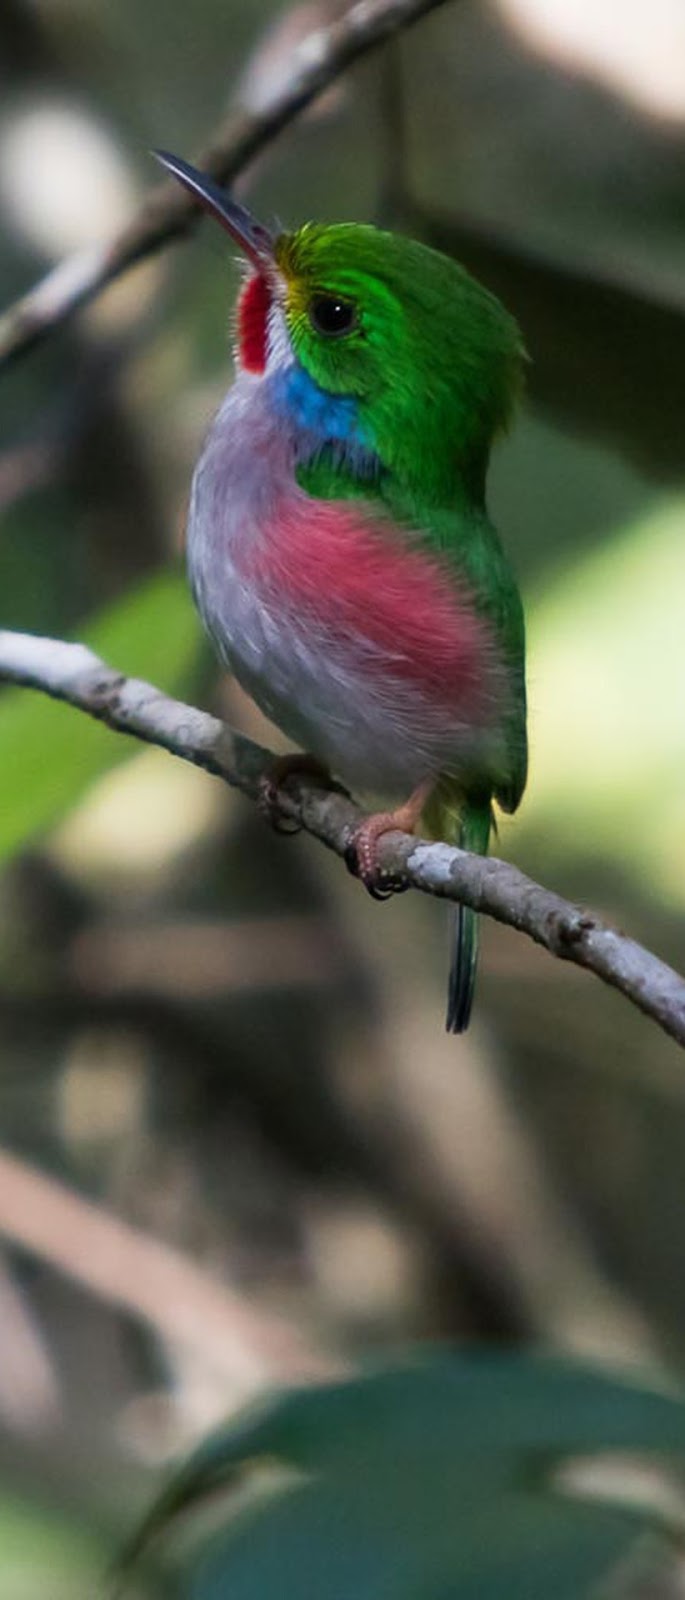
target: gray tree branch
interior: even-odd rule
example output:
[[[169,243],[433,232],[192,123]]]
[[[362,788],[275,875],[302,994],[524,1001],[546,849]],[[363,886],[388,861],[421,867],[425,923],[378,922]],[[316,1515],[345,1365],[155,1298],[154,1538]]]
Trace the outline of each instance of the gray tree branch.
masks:
[[[515,867],[494,857],[484,858],[441,843],[431,843],[398,833],[382,838],[378,856],[389,887],[412,887],[453,902],[462,902],[526,934],[557,957],[587,969],[618,990],[681,1045],[685,1045],[685,979],[650,952],[587,911],[535,883]],[[271,753],[199,709],[170,698],[151,685],[115,672],[83,645],[0,630],[0,680],[36,689],[78,708],[119,731],[160,747],[217,775],[255,800],[274,759]],[[281,813],[344,858],[364,813],[346,794],[298,779],[278,793]]]
[[[351,65],[399,31],[407,29],[425,15],[446,4],[449,0],[358,0],[340,19],[308,36],[293,52],[292,68],[285,84],[280,78],[267,104],[256,111],[237,110],[219,127],[196,163],[221,183],[232,183],[245,166]],[[0,366],[27,352],[128,269],[191,230],[201,217],[201,209],[179,185],[166,181],[154,189],[125,229],[107,245],[94,247],[63,261],[0,317]]]

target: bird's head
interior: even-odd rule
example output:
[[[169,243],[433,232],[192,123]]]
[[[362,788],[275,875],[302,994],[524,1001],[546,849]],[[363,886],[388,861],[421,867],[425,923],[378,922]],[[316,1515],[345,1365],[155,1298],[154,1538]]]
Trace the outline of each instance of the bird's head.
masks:
[[[496,299],[452,260],[415,241],[362,224],[306,224],[294,232],[272,233],[207,177],[176,158],[163,155],[162,161],[242,247],[251,268],[238,301],[236,352],[240,365],[255,373],[291,372],[289,393],[313,426],[336,426],[354,433],[385,471],[441,502],[460,487],[481,498],[491,440],[507,423],[520,389],[524,352],[518,326]]]

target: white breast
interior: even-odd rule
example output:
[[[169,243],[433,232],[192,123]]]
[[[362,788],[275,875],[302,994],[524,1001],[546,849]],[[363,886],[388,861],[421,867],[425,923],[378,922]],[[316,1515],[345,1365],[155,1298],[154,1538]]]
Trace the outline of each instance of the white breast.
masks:
[[[264,711],[295,741],[305,738],[306,719],[297,713],[304,683],[311,672],[306,641],[294,635],[286,617],[268,603],[250,571],[252,557],[273,517],[275,508],[295,487],[292,445],[283,430],[278,430],[264,400],[262,379],[243,372],[227,395],[213,424],[193,479],[188,528],[188,564],[192,589],[203,620],[223,660]]]

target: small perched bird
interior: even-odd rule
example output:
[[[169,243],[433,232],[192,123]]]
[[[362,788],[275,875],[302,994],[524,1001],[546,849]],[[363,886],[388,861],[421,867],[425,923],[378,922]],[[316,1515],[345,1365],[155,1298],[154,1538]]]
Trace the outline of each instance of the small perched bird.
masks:
[[[189,572],[196,603],[221,657],[264,712],[319,765],[354,788],[395,803],[364,821],[354,838],[358,872],[371,891],[378,887],[377,842],[385,831],[422,828],[430,835],[486,854],[493,821],[493,798],[509,813],[518,807],[527,777],[523,620],[519,591],[485,507],[485,475],[493,437],[507,424],[520,387],[524,353],[518,326],[497,300],[450,259],[416,242],[365,225],[308,223],[293,232],[271,232],[208,177],[174,156],[159,152],[159,159],[241,246],[249,266],[236,313],[236,376],[210,430],[193,479],[188,530]],[[449,981],[447,1029],[461,1033],[469,1022],[477,963],[477,922],[472,910],[457,909]]]

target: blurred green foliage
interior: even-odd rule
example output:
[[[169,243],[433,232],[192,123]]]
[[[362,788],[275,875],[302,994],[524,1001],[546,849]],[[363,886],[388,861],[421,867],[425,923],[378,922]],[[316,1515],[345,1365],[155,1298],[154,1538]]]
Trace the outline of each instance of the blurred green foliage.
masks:
[[[138,752],[138,744],[112,738],[110,730],[62,705],[17,690],[5,693],[0,700],[0,739],[6,763],[0,830],[0,860],[27,843],[37,832],[56,822],[69,806],[75,804],[93,779]],[[184,582],[175,574],[163,573],[141,584],[94,619],[85,620],[79,637],[106,661],[115,663],[128,675],[145,679],[171,694],[189,685],[198,661],[200,643],[197,623]]]
[[[0,1568],[4,1592],[14,1600],[41,1600],[48,1596],[53,1600],[88,1600],[100,1584],[104,1565],[110,1553],[104,1540],[83,1527],[76,1517],[62,1514],[53,1507],[20,1499],[13,1489],[0,1486]]]
[[[589,855],[612,859],[645,895],[658,894],[665,903],[682,910],[685,902],[682,844],[685,833],[685,725],[673,711],[685,698],[685,656],[683,649],[682,571],[685,497],[658,503],[607,543],[579,558],[531,607],[530,648],[543,691],[532,685],[533,717],[536,734],[536,766],[531,801],[522,818],[523,839],[556,830],[556,856],[577,852],[580,829]]]
[[[332,1386],[294,1392],[206,1442],[165,1493],[142,1536],[164,1532],[177,1514],[212,1503],[216,1523],[218,1491],[228,1493],[228,1520],[186,1555],[179,1593],[187,1600],[261,1600],[268,1595],[303,1600],[315,1593],[322,1600],[396,1600],[550,1600],[583,1600],[636,1550],[636,1530],[669,1528],[649,1479],[664,1457],[673,1471],[684,1467],[685,1411],[682,1399],[617,1381],[582,1367],[536,1357],[442,1353],[408,1366]],[[616,1503],[600,1487],[563,1486],[562,1467],[598,1452],[629,1454],[643,1462],[643,1496]],[[230,1515],[231,1490],[239,1503]]]

